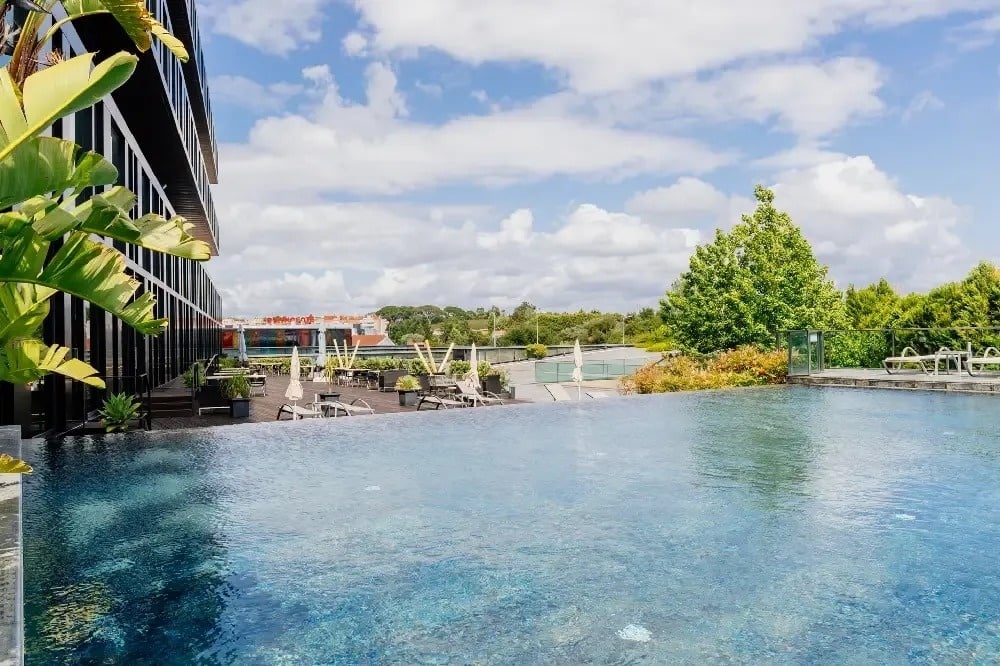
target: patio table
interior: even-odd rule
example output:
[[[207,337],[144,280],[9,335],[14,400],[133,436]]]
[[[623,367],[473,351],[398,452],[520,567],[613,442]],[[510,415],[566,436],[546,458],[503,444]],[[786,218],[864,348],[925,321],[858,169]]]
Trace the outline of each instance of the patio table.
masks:
[[[945,365],[944,374],[950,374],[952,362],[954,363],[956,371],[961,373],[962,366],[964,359],[969,356],[969,352],[965,351],[955,351],[948,350],[944,351],[940,351],[935,354],[934,369],[934,375],[939,375],[939,362],[944,361]]]

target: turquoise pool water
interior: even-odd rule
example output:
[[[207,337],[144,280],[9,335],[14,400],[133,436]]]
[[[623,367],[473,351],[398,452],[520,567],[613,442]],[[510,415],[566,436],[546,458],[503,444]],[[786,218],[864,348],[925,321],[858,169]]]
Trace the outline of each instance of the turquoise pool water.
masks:
[[[300,422],[78,441],[36,450],[24,500],[26,621],[29,664],[261,664],[994,663],[1000,651],[1000,402],[989,397],[787,388]]]

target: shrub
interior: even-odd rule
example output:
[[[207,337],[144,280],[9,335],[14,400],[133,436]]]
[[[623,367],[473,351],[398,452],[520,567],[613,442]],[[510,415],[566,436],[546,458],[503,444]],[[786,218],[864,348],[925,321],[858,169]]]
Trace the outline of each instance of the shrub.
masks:
[[[405,370],[411,375],[426,374],[426,369],[420,358],[412,358],[407,360],[405,366],[399,368]]]
[[[193,371],[190,367],[182,373],[182,379],[183,385],[187,388],[192,388],[195,380]],[[199,369],[198,374],[198,386],[193,388],[200,388],[206,383],[205,374],[205,367],[203,363],[199,362],[197,364]]]
[[[492,370],[492,366],[489,362],[485,360],[480,360],[477,365],[477,374],[481,379],[484,378],[490,374]]]
[[[419,380],[415,376],[407,374],[397,379],[395,386],[397,391],[414,391],[419,390],[420,386]]]
[[[110,394],[103,402],[103,407],[99,412],[102,417],[106,432],[123,432],[127,430],[130,422],[138,418],[140,405],[131,395],[124,393]]]
[[[221,384],[220,391],[225,398],[230,400],[237,399],[246,399],[250,398],[251,388],[247,378],[244,374],[239,374],[225,378]]]
[[[218,360],[219,367],[225,369],[235,368],[239,366],[239,363],[237,359],[232,357],[226,356],[220,356]]]
[[[456,361],[451,361],[448,370],[448,374],[453,377],[462,377],[469,373],[471,369],[471,364],[467,361],[458,360]]]
[[[548,353],[547,347],[543,344],[536,344],[528,344],[525,349],[528,358],[543,359],[547,357]]]
[[[621,378],[620,385],[622,392],[653,393],[724,388],[782,383],[787,373],[787,361],[784,351],[766,351],[753,346],[745,346],[718,354],[713,358],[697,358],[693,356],[672,356],[640,368],[632,377]]]

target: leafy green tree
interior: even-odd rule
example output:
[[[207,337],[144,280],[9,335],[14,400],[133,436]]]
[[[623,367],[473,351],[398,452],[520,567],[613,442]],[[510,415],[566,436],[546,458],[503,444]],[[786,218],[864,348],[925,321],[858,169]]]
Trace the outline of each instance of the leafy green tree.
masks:
[[[853,329],[865,329],[888,328],[896,325],[902,314],[902,299],[884,277],[878,282],[858,290],[853,285],[849,286],[845,294],[845,308],[848,324]]]
[[[774,193],[760,185],[754,189],[758,205],[753,214],[746,216],[728,232],[717,230],[713,242],[698,247],[690,261],[689,270],[682,274],[661,302],[661,315],[671,331],[683,345],[701,352],[732,348],[745,344],[773,344],[776,332],[786,329],[835,327],[843,324],[843,303],[839,292],[827,276],[827,269],[815,259],[810,245],[788,214],[774,208]]]

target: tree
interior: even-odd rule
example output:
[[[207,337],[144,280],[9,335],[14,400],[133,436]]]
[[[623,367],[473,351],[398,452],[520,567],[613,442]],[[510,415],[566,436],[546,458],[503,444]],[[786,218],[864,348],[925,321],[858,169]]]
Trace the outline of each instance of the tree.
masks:
[[[185,49],[146,9],[144,0],[62,0],[67,17],[43,32],[53,0],[29,10],[18,27],[7,24],[8,3],[3,3],[0,20],[4,35],[19,35],[8,62],[0,71],[0,208],[0,249],[0,380],[25,384],[53,372],[103,388],[97,370],[77,359],[67,359],[69,349],[45,345],[38,335],[49,308],[49,299],[59,291],[78,296],[114,315],[140,333],[154,335],[166,329],[167,320],[154,318],[154,298],[147,292],[135,298],[139,283],[126,273],[124,256],[117,250],[92,238],[92,234],[195,260],[209,259],[209,247],[189,234],[190,225],[180,217],[167,220],[155,214],[129,219],[136,197],[124,187],[112,187],[118,170],[98,153],[82,151],[74,142],[41,135],[59,118],[91,106],[128,81],[139,59],[125,52],[112,54],[93,67],[94,54],[84,54],[64,61],[58,51],[45,61],[41,51],[65,22],[105,13],[115,17],[140,51],[148,50],[155,36],[183,62],[189,57]]]
[[[778,331],[788,329],[834,327],[843,323],[843,304],[839,293],[827,276],[827,268],[816,261],[809,244],[788,214],[774,208],[774,193],[760,185],[754,188],[758,206],[752,215],[746,215],[728,233],[718,229],[712,242],[698,247],[690,261],[689,270],[682,274],[661,302],[661,315],[673,335],[685,346],[703,352],[732,348],[744,344],[772,344]]]
[[[902,314],[902,300],[884,277],[879,282],[857,290],[853,285],[849,286],[845,294],[845,308],[848,324],[855,329],[865,329],[888,328],[896,325]]]

